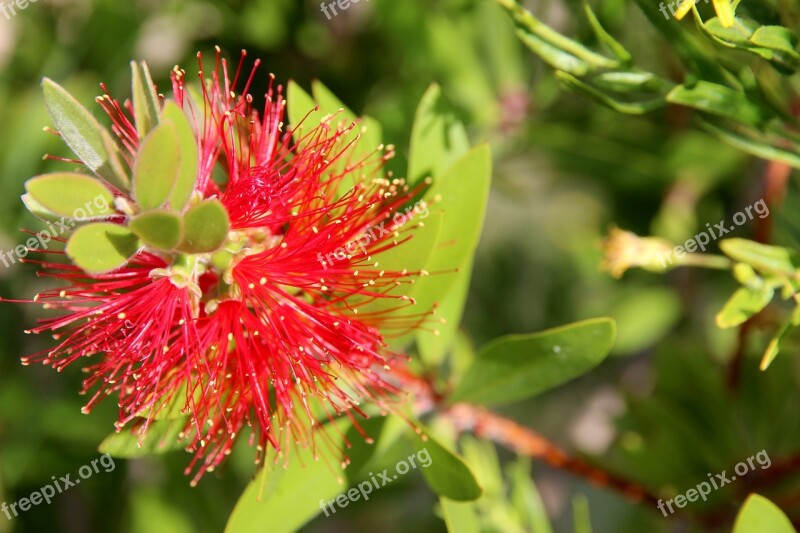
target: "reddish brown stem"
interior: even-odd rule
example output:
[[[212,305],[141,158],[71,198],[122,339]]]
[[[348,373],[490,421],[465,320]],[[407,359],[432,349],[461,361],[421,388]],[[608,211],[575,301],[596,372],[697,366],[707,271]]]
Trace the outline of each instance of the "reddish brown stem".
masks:
[[[479,437],[491,440],[521,455],[541,460],[558,469],[570,472],[594,486],[603,487],[615,490],[635,503],[648,503],[656,505],[659,499],[640,485],[590,464],[583,459],[569,454],[541,435],[510,420],[483,408],[465,404],[458,404],[449,409],[447,414],[455,422],[458,429],[471,432]]]

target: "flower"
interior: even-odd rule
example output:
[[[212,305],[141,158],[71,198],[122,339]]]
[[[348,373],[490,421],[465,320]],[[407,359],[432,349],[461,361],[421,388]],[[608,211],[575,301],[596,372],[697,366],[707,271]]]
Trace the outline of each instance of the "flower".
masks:
[[[641,237],[631,232],[614,227],[610,231],[608,236],[602,243],[604,259],[600,270],[608,271],[614,278],[620,278],[628,269],[636,267],[649,271],[659,273],[664,272],[672,268],[672,258],[673,246],[666,240],[654,237]]]
[[[297,130],[285,131],[283,90],[270,75],[263,112],[256,111],[250,90],[260,63],[256,62],[240,93],[236,93],[246,53],[231,80],[228,64],[217,49],[215,68],[207,74],[198,53],[202,93],[192,92],[185,82],[186,73],[176,67],[172,74],[173,103],[187,116],[197,150],[195,182],[182,214],[173,205],[155,212],[169,221],[182,219],[189,235],[189,213],[198,206],[210,207],[198,221],[200,241],[213,220],[223,229],[221,246],[202,246],[185,239],[180,246],[153,245],[133,222],[148,211],[137,204],[137,192],[113,186],[115,212],[105,222],[130,228],[141,239],[134,255],[116,268],[98,272],[81,266],[80,250],[69,241],[67,253],[76,265],[41,260],[42,275],[67,284],[38,294],[33,300],[62,313],[30,331],[52,333],[59,344],[51,350],[24,358],[23,363],[40,362],[60,369],[92,356],[83,392],[92,395],[84,409],[87,413],[104,397],[118,395],[119,415],[117,431],[130,424],[143,436],[154,419],[175,415],[174,404],[187,419],[180,439],[195,456],[186,473],[195,472],[193,483],[220,464],[242,434],[250,430],[250,442],[257,445],[259,463],[270,450],[276,454],[297,445],[315,447],[315,434],[326,431],[320,423],[340,415],[366,415],[361,402],[371,402],[383,411],[393,409],[398,391],[392,381],[392,370],[402,359],[387,348],[387,336],[404,334],[422,325],[430,311],[410,311],[415,301],[407,295],[409,286],[425,271],[383,270],[379,256],[398,246],[407,247],[420,223],[384,230],[385,222],[420,194],[425,182],[414,188],[382,171],[393,147],[381,147],[368,154],[357,150],[356,124],[344,124],[335,114]],[[120,104],[107,93],[97,100],[111,118],[123,166],[133,169],[135,182],[150,137],[142,132],[142,99]],[[364,254],[349,254],[328,265],[316,259],[336,252],[374,227]],[[156,95],[145,66],[136,67],[147,82],[146,90]],[[164,122],[168,103],[153,98]]]
[[[734,9],[730,0],[712,0],[712,2],[718,18],[723,27],[729,28],[734,26],[735,21]],[[679,21],[688,13],[697,2],[697,0],[684,0],[675,11],[675,16]]]

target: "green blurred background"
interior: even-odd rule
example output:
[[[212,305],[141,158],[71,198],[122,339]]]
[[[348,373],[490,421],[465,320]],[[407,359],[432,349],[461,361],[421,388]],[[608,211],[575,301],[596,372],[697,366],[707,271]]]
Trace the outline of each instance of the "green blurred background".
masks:
[[[658,234],[679,242],[760,198],[766,166],[695,130],[686,111],[671,109],[644,117],[621,116],[559,89],[551,73],[517,41],[507,16],[489,0],[364,0],[328,21],[316,0],[191,1],[187,0],[39,0],[9,20],[0,15],[0,246],[7,250],[25,240],[19,228],[41,228],[22,208],[23,180],[64,165],[42,160],[42,154],[68,155],[58,139],[41,131],[49,122],[38,88],[42,76],[54,78],[89,106],[102,80],[120,100],[129,96],[129,59],[146,59],[161,91],[167,93],[169,70],[177,63],[194,75],[198,49],[211,61],[215,44],[234,60],[242,48],[265,61],[253,94],[263,93],[269,71],[283,84],[292,78],[306,88],[319,78],[353,109],[374,116],[384,125],[384,141],[396,144],[398,155],[389,166],[402,176],[416,103],[430,84],[438,82],[469,128],[473,143],[490,142],[495,158],[494,185],[463,326],[477,346],[504,333],[535,331],[589,317],[610,315],[618,319],[619,337],[614,356],[595,372],[552,393],[503,411],[566,447],[656,489],[670,486],[679,492],[765,448],[774,460],[792,454],[800,437],[798,403],[798,368],[792,357],[781,357],[767,374],[756,373],[760,333],[751,336],[739,382],[730,386],[728,362],[739,346],[736,331],[717,331],[712,318],[736,283],[725,273],[679,271],[665,277],[634,271],[619,282],[598,271],[601,239],[613,223],[641,234]],[[81,415],[80,370],[77,366],[61,375],[42,367],[22,368],[19,357],[49,346],[50,339],[25,336],[40,312],[35,307],[3,303],[0,309],[0,501],[12,502],[98,458],[97,445],[113,428],[116,407],[109,401],[89,416]],[[100,472],[46,506],[39,506],[10,522],[0,515],[0,531],[220,532],[255,467],[245,449],[193,490],[182,472],[190,456],[179,453],[129,462],[119,460],[113,473]],[[694,522],[634,506],[619,496],[542,465],[522,465],[533,474],[556,531],[573,531],[573,496],[586,493],[594,531],[707,530],[724,526],[744,497],[735,486],[718,496],[709,518]],[[436,500],[415,472],[371,499],[310,523],[307,531],[444,531]],[[605,0],[596,6],[604,22],[652,70],[668,77],[680,76],[680,67],[634,6],[624,0]],[[592,39],[579,16],[580,2],[541,0],[530,8],[563,32]],[[0,268],[0,296],[13,299],[31,298],[46,281],[36,278],[32,264]],[[484,510],[486,531],[522,531],[528,529],[490,502]],[[796,245],[797,225],[775,205],[771,215],[779,241]],[[497,451],[503,464],[520,467],[506,451]],[[751,237],[755,229],[745,225],[734,236]],[[786,206],[798,193],[791,186]]]

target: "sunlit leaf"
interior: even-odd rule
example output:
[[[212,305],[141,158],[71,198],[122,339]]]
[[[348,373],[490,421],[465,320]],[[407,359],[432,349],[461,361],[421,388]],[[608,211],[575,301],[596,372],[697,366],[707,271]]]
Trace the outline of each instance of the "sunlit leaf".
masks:
[[[120,225],[108,223],[94,223],[79,228],[70,238],[67,244],[66,253],[75,264],[87,272],[93,274],[107,272],[122,266],[136,253],[140,246],[138,239],[128,228]]]
[[[143,457],[154,454],[159,454],[182,449],[188,444],[180,441],[179,435],[186,425],[186,416],[177,419],[167,420],[151,421],[143,439],[134,432],[125,430],[110,435],[99,445],[99,451],[113,457],[129,459]]]
[[[766,498],[757,494],[751,494],[747,499],[739,512],[734,526],[733,533],[754,533],[758,532],[781,533],[796,533],[795,529],[786,515],[773,503]]]
[[[25,188],[29,196],[48,211],[68,218],[83,219],[114,214],[114,194],[98,180],[86,175],[71,173],[53,173],[39,176],[32,178],[25,183]]]
[[[182,211],[192,194],[197,177],[198,163],[198,150],[194,132],[186,114],[182,111],[174,101],[167,101],[164,106],[162,114],[162,120],[171,123],[175,128],[180,148],[180,165],[176,182],[169,198],[170,209],[177,211]]]
[[[134,168],[133,189],[134,197],[140,208],[146,210],[158,208],[165,204],[174,188],[179,175],[181,158],[180,144],[176,128],[171,122],[164,122],[155,127],[142,142]]]

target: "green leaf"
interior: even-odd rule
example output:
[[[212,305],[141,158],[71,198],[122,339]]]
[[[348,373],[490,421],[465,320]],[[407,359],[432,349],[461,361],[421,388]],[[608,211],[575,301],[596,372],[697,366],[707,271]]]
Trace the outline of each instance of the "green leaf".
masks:
[[[596,15],[588,3],[584,0],[584,11],[597,38],[623,65],[629,65],[632,61],[632,55],[615,39],[608,32],[601,24]]]
[[[664,96],[660,95],[642,100],[632,101],[625,101],[608,94],[581,80],[565,72],[558,71],[556,76],[565,86],[599,102],[618,112],[636,115],[647,113],[666,106],[666,101]],[[601,78],[600,83],[604,83]]]
[[[58,215],[47,209],[39,203],[29,194],[25,194],[20,197],[23,203],[28,211],[41,220],[47,222],[55,222],[61,220],[62,216]]]
[[[791,317],[787,320],[784,323],[776,334],[771,340],[762,357],[759,367],[761,371],[766,371],[779,354],[781,349],[781,344],[793,327],[797,325],[797,315],[800,309],[800,307],[796,307]]]
[[[132,74],[132,92],[135,123],[140,139],[144,139],[148,133],[158,125],[159,121],[159,110],[158,97],[147,66],[144,61],[138,63],[134,61],[130,63]]]
[[[482,493],[482,489],[471,471],[462,458],[448,450],[427,432],[423,430],[427,440],[417,437],[419,451],[426,450],[431,459],[429,466],[422,469],[423,476],[431,489],[437,494],[455,501],[470,501],[478,499]]]
[[[346,124],[360,120],[361,122],[360,127],[355,130],[356,134],[360,133],[361,137],[354,154],[364,156],[376,150],[378,146],[382,144],[382,129],[379,122],[372,118],[367,116],[359,117],[346,106],[323,84],[316,79],[312,84],[312,91],[314,99],[319,105],[322,112],[326,114],[331,114],[342,111],[339,115]]]
[[[413,219],[403,227],[398,228],[399,237],[395,237],[394,242],[409,239],[397,245],[392,245],[386,250],[371,257],[378,265],[374,268],[384,271],[395,271],[399,272],[405,270],[412,272],[423,270],[428,264],[440,237],[443,218],[440,213],[435,213],[423,219],[417,218]],[[366,296],[363,303],[358,304],[358,311],[361,315],[391,311],[398,313],[408,313],[409,309],[407,302],[410,298],[408,285],[399,285],[388,290],[380,289],[381,297],[374,298]],[[415,303],[413,309],[419,309],[421,313],[430,309],[416,304]],[[388,229],[392,223],[390,218],[384,229]],[[370,291],[369,287],[364,287],[363,292]],[[421,283],[421,278],[417,278],[417,283]]]
[[[724,117],[750,126],[759,127],[767,120],[766,111],[749,100],[745,93],[720,85],[701,80],[691,86],[683,85],[678,85],[670,91],[666,98],[670,103],[686,106],[718,116]]]
[[[295,136],[295,142],[299,142],[304,132],[307,133],[315,128],[320,122],[325,113],[316,108],[317,104],[311,96],[294,81],[290,80],[287,86],[287,111],[289,120],[290,128],[296,131]]]
[[[734,25],[730,27],[723,26],[718,18],[714,17],[703,23],[696,12],[695,19],[699,26],[711,37],[716,41],[727,46],[736,47],[744,47],[749,41],[757,25],[756,23],[747,19],[736,17]]]
[[[539,492],[532,478],[529,458],[521,458],[509,466],[509,477],[512,484],[512,497],[514,505],[523,519],[523,523],[527,531],[534,533],[553,533],[548,517],[546,509]]]
[[[644,349],[656,345],[680,320],[682,316],[681,301],[674,291],[663,287],[635,287],[631,291],[620,294],[620,300],[614,303],[609,312],[609,317],[614,319],[617,326],[618,335],[612,353],[616,355],[624,355],[637,353]]]
[[[746,500],[738,515],[734,526],[733,533],[754,533],[758,532],[781,533],[796,533],[795,529],[788,518],[780,508],[766,498],[757,494],[753,493]]]
[[[90,218],[114,214],[114,194],[98,180],[86,175],[71,173],[54,173],[31,178],[25,184],[25,188],[29,196],[48,211],[65,217],[82,220]],[[80,217],[80,211],[85,214]]]
[[[212,252],[220,248],[225,241],[230,227],[228,215],[222,203],[216,199],[209,199],[189,208],[183,216],[184,238],[180,246],[181,250],[190,253],[205,253]]]
[[[527,398],[556,387],[587,372],[601,362],[613,347],[615,338],[615,325],[612,319],[602,318],[580,322],[534,334],[511,335],[497,339],[480,350],[475,362],[469,369],[449,399],[449,403],[465,402],[484,405],[494,405],[512,402]]]
[[[84,107],[62,87],[48,78],[43,78],[42,87],[46,106],[52,121],[64,141],[76,155],[91,170],[114,186],[123,191],[128,191],[129,180],[122,167],[116,146],[108,133]]]
[[[134,197],[142,211],[158,208],[165,204],[175,187],[180,169],[181,156],[179,140],[176,128],[172,123],[164,122],[155,127],[142,142],[134,168],[133,187]]]
[[[309,448],[292,449],[292,455],[287,468],[283,468],[283,461],[268,464],[262,472],[250,483],[237,503],[225,529],[226,533],[262,533],[267,530],[271,533],[293,533],[315,516],[323,512],[323,506],[328,500],[345,491],[344,477],[337,479],[332,470],[339,462],[339,458],[321,458]],[[356,487],[355,479],[364,484],[370,479],[362,471],[375,451],[375,446],[367,444],[350,422],[340,419],[323,426],[332,440],[330,449],[343,449],[351,462],[345,471],[350,486]],[[367,434],[374,438],[378,437],[382,429],[384,419],[374,419],[359,423]],[[347,505],[359,503],[348,499]],[[332,514],[331,506],[327,506],[327,513]],[[335,512],[341,508],[334,505]],[[335,429],[330,424],[337,424]]]
[[[457,502],[444,497],[440,497],[440,502],[445,522],[447,527],[447,531],[451,533],[481,533],[480,523],[477,509],[475,504],[470,502]]]
[[[426,177],[433,177],[435,181],[459,158],[469,151],[469,142],[465,127],[456,117],[455,112],[442,96],[440,88],[434,84],[429,87],[418,105],[412,129],[409,154],[408,183],[413,186]]]
[[[461,276],[467,272],[481,233],[491,181],[491,155],[487,145],[475,148],[459,159],[439,178],[435,180],[425,197],[437,202],[429,208],[444,211],[444,217],[435,249],[425,269],[432,274],[418,279],[411,294],[415,299],[417,308],[422,312],[433,308],[436,302],[443,302]]]
[[[170,209],[177,211],[182,211],[188,202],[194,189],[197,177],[198,161],[198,151],[196,138],[191,124],[187,116],[174,101],[167,101],[162,112],[162,120],[173,125],[177,134],[180,148],[180,166],[176,183],[169,198]]]
[[[779,51],[792,57],[791,59],[800,60],[800,55],[797,51],[798,39],[797,35],[788,28],[780,26],[760,26],[752,35],[749,40],[753,45],[773,50]]]
[[[421,357],[428,365],[437,366],[442,362],[444,357],[453,344],[460,325],[469,290],[472,271],[472,263],[471,258],[467,265],[459,270],[459,277],[447,295],[434,311],[431,326],[435,332],[420,330],[417,334],[417,341]]]
[[[735,238],[737,239],[726,239],[720,242],[720,248],[727,255],[736,261],[750,265],[757,270],[772,273],[787,275],[792,275],[797,271],[798,259],[794,252],[786,248],[758,243],[750,240]]]
[[[731,146],[750,154],[768,161],[774,161],[784,163],[795,168],[800,168],[800,158],[795,151],[789,150],[770,144],[766,138],[758,136],[752,133],[742,132],[738,128],[735,132],[701,119],[699,121],[702,127],[716,136]]]
[[[353,146],[350,158],[353,163],[359,161],[376,151],[381,144],[382,132],[380,124],[369,116],[360,118],[348,108],[323,84],[316,79],[312,84],[313,99],[319,104],[320,112],[326,115],[336,115],[336,120],[331,123],[334,128],[338,126],[346,127],[355,122],[359,122],[350,134],[343,137],[343,145],[353,141],[359,135],[359,141]],[[361,179],[359,173],[351,172],[342,179],[339,187],[338,194],[343,195],[355,185],[357,180]],[[330,172],[334,174],[344,171],[348,161],[343,160],[332,165]]]
[[[590,521],[589,502],[584,494],[574,496],[573,502],[574,533],[592,533],[591,520]]]
[[[185,445],[178,436],[186,425],[187,417],[175,418],[177,419],[151,421],[143,439],[128,431],[110,434],[99,446],[99,452],[118,458],[130,459],[143,457],[154,454],[159,454],[182,449]]]
[[[716,316],[716,322],[719,328],[729,328],[737,326],[747,321],[749,318],[763,310],[770,302],[774,294],[773,288],[766,286],[757,289],[744,287],[738,289],[725,304],[722,309]]]
[[[131,220],[129,227],[145,244],[163,250],[173,250],[181,241],[183,236],[182,219],[178,215],[168,211],[159,210],[142,213]]]
[[[581,59],[522,29],[518,29],[516,33],[520,40],[541,59],[556,71],[570,74],[578,77],[586,75],[590,70],[590,65]]]
[[[130,230],[123,226],[110,223],[93,223],[80,228],[72,235],[67,244],[66,251],[69,258],[78,266],[88,273],[93,274],[108,272],[124,265],[138,250],[140,245],[137,238]]]
[[[584,73],[590,68],[615,68],[620,66],[619,61],[613,60],[591,50],[576,41],[572,40],[557,32],[537,19],[528,11],[522,8],[516,0],[497,0],[499,4],[508,11],[515,23],[519,37],[538,54],[544,48],[535,43],[543,43],[547,45],[546,55],[541,57],[548,62],[559,52],[570,55],[582,62],[586,66],[580,68],[583,72],[574,71],[571,73],[579,75]],[[561,70],[565,70],[560,67],[555,67]]]

